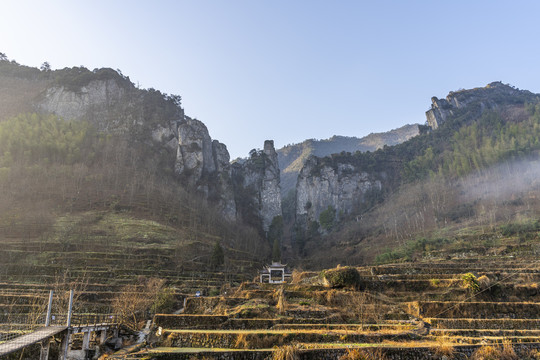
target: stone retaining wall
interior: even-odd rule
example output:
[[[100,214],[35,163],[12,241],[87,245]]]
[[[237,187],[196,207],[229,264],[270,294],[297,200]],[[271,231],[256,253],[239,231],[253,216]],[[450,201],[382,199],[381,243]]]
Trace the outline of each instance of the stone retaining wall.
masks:
[[[207,328],[214,329],[220,327],[224,322],[228,320],[228,316],[206,315],[179,315],[157,314],[154,317],[153,322],[155,327],[161,327],[165,329],[186,329]]]
[[[152,353],[152,359],[167,360],[181,360],[211,358],[217,360],[268,360],[272,359],[272,350],[257,350],[237,352],[233,351],[219,352],[206,351],[195,354],[167,353]],[[411,348],[396,348],[363,348],[362,350],[371,352],[372,356],[377,356],[380,352],[388,360],[431,360],[445,358],[436,353],[436,348],[425,347]],[[347,353],[347,349],[342,348],[340,349],[321,349],[299,350],[298,355],[299,360],[339,360],[339,358]],[[472,345],[474,346],[456,346],[455,350],[458,355],[453,357],[457,359],[469,359],[474,352],[482,346]],[[514,345],[514,349],[520,358],[524,358],[529,351],[535,349],[540,349],[540,343],[531,343],[527,344],[518,344]]]
[[[270,348],[297,342],[302,343],[379,343],[385,340],[402,341],[418,340],[417,336],[411,333],[393,334],[381,334],[377,333],[367,334],[363,334],[340,332],[285,332],[242,332],[165,332],[166,338],[161,346],[183,348],[221,348],[244,349],[253,349]]]
[[[408,309],[409,313],[419,317],[454,318],[502,319],[532,319],[540,317],[540,304],[536,303],[529,303],[473,302],[466,302],[462,303],[456,302],[416,302],[408,303]]]
[[[448,329],[512,329],[533,330],[540,329],[540,319],[459,319],[431,318],[425,318],[424,320],[429,323],[435,328]]]

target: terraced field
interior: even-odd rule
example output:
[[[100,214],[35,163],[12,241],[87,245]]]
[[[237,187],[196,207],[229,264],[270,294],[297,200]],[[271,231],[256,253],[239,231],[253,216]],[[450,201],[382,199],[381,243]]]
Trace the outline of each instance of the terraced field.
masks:
[[[211,249],[216,238],[203,233],[189,234],[146,220],[138,220],[123,214],[90,212],[81,214],[66,227],[60,222],[52,233],[35,232],[35,236],[20,237],[14,230],[2,242],[2,265],[0,269],[0,335],[3,339],[14,334],[22,334],[43,323],[43,317],[49,290],[54,289],[56,293],[53,312],[61,321],[65,315],[67,289],[76,289],[76,313],[95,314],[113,313],[118,310],[118,298],[123,297],[125,306],[133,299],[152,296],[153,302],[131,327],[142,324],[153,317],[150,334],[145,342],[137,344],[133,333],[122,351],[107,356],[112,359],[468,359],[483,351],[509,355],[508,359],[540,359],[540,265],[533,253],[522,256],[476,256],[472,258],[457,256],[447,259],[354,268],[358,277],[353,283],[330,284],[321,272],[295,272],[291,283],[281,286],[252,282],[261,266],[249,253],[225,248],[227,260],[219,269],[210,269],[208,256],[201,256],[200,247]],[[147,286],[153,281],[161,284],[159,297]],[[349,268],[335,268],[337,273]]]
[[[223,284],[237,285],[250,278],[252,273],[260,266],[249,253],[225,247],[225,264],[214,270],[209,267],[209,254],[217,238],[201,231],[188,234],[181,230],[144,219],[138,219],[127,213],[92,211],[61,219],[46,231],[41,228],[31,231],[13,226],[2,230],[0,261],[0,342],[18,334],[27,333],[44,323],[49,290],[54,290],[53,315],[57,322],[65,321],[69,289],[75,289],[75,313],[94,314],[112,314],[118,311],[115,301],[121,296],[127,298],[148,295],[148,284],[158,283],[160,294],[167,296],[167,307],[172,311],[182,307],[185,298],[192,296],[198,291],[206,295],[218,293]],[[149,315],[141,313],[141,323],[145,322]]]
[[[159,314],[154,317],[153,332],[146,348],[121,357],[125,359],[390,359],[469,359],[490,351],[510,359],[540,359],[540,308],[538,301],[537,281],[540,275],[540,267],[532,262],[523,264],[522,258],[486,258],[472,260],[467,259],[356,268],[361,276],[360,289],[326,287],[317,273],[298,273],[293,283],[280,286],[252,283],[244,283],[232,292],[213,297],[187,298],[184,313],[176,315]],[[473,291],[463,279],[465,273],[473,273],[480,287]]]

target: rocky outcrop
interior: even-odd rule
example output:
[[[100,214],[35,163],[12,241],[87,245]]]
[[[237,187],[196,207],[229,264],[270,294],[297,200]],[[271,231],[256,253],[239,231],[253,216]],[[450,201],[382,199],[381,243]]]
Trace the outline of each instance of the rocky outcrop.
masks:
[[[274,147],[274,142],[270,140],[265,141],[263,151],[266,156],[266,160],[265,164],[264,173],[261,183],[260,197],[261,211],[261,215],[263,223],[263,229],[267,231],[274,217],[282,215],[281,202],[280,175],[280,171],[278,161],[278,157]]]
[[[522,104],[527,101],[532,101],[537,95],[525,90],[520,90],[500,82],[492,82],[485,87],[458,91],[449,93],[445,99],[439,99],[436,97],[432,97],[431,109],[426,112],[427,123],[432,129],[436,129],[444,123],[449,117],[456,116],[459,110],[464,109],[475,112],[475,115],[479,115],[484,111],[498,108],[503,105]]]
[[[194,188],[203,193],[207,198],[216,202],[226,216],[231,219],[235,219],[236,209],[231,178],[230,156],[225,145],[216,140],[211,140],[207,127],[200,121],[186,117],[178,125],[178,139],[177,154],[175,166],[175,171],[190,187]]]
[[[163,94],[155,89],[139,89],[119,71],[111,69],[97,69],[92,71],[82,67],[54,71],[50,77],[43,77],[39,95],[28,101],[36,112],[55,114],[69,121],[89,121],[100,131],[128,137],[131,143],[141,147],[150,160],[155,160],[174,171],[177,176],[189,189],[199,192],[207,200],[218,207],[228,219],[250,219],[252,224],[259,224],[258,228],[266,231],[275,216],[281,215],[280,178],[277,155],[272,141],[266,141],[262,151],[254,151],[249,159],[235,163],[235,179],[226,145],[211,138],[207,128],[202,122],[185,115],[180,103],[180,96]]]
[[[346,163],[328,164],[325,159],[312,156],[307,160],[305,165],[300,172],[296,188],[296,209],[297,223],[306,225],[313,221],[318,221],[322,212],[331,207],[335,210],[336,216],[340,214],[347,214],[354,210],[359,212],[367,196],[382,190],[385,174],[381,173],[369,173],[352,164]]]
[[[65,119],[81,119],[90,117],[97,120],[100,128],[107,128],[113,111],[122,101],[126,94],[126,90],[122,87],[112,78],[107,80],[95,80],[82,87],[77,91],[73,91],[63,86],[58,86],[52,87],[47,90],[42,102],[38,103],[38,109],[44,112],[56,114]]]
[[[106,77],[88,81],[75,87],[72,83],[50,86],[35,106],[39,112],[52,113],[68,120],[86,120],[92,123],[101,131],[121,133],[131,136],[137,136],[139,141],[151,145],[158,153],[164,148],[170,155],[171,165],[177,174],[188,186],[197,190],[206,198],[217,205],[226,217],[232,220],[237,216],[231,177],[230,157],[225,145],[211,139],[207,128],[203,123],[185,116],[178,100],[154,90],[139,90],[130,82],[113,70],[106,70]]]
[[[233,165],[233,180],[239,213],[242,218],[253,225],[257,225],[261,227],[263,231],[268,231],[270,225],[274,217],[282,215],[281,206],[280,173],[277,154],[275,150],[273,141],[267,140],[264,144],[264,149],[259,151],[253,150],[250,153],[250,158],[244,161],[235,162]],[[261,223],[254,223],[258,221],[259,219]]]
[[[185,177],[189,185],[194,186],[200,182],[204,175],[208,176],[216,171],[215,162],[213,151],[212,140],[205,125],[200,121],[187,118],[180,122],[178,128],[178,142],[177,155],[175,167],[175,172]]]
[[[75,68],[67,71],[75,71],[75,74],[65,75],[57,82],[47,88],[34,104],[34,108],[39,112],[55,114],[67,120],[84,120],[90,122],[100,131],[131,136],[137,136],[138,141],[147,142],[151,139],[155,143],[166,148],[174,154],[178,145],[178,123],[184,119],[184,112],[180,105],[179,97],[166,95],[154,90],[144,90],[138,89],[130,82],[128,78],[111,69],[100,69],[92,72]]]

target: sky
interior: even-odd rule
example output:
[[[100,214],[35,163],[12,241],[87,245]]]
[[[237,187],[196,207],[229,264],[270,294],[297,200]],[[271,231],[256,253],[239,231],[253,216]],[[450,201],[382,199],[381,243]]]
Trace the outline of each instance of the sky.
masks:
[[[430,106],[432,96],[445,97],[450,91],[484,86],[493,81],[499,81],[540,94],[540,1],[458,0],[452,1],[388,0],[156,0],[150,1],[128,0],[1,0],[0,5],[0,52],[21,64],[39,67],[45,60],[55,69],[82,65],[90,69],[108,67],[120,70],[142,88],[154,88],[166,93],[180,95],[186,114],[205,123],[212,137],[226,144],[232,159],[246,156],[251,149],[263,147],[264,140],[273,139],[277,148],[311,138],[324,139],[336,135],[361,137],[373,132],[383,132],[412,123],[425,123],[425,112]]]

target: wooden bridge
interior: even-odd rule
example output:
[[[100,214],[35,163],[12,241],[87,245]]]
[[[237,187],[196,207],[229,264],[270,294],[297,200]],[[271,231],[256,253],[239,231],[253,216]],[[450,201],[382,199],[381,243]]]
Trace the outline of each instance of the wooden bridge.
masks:
[[[51,325],[52,316],[51,312],[51,308],[53,292],[51,290],[49,298],[49,303],[45,326],[40,327],[27,334],[13,337],[12,339],[0,344],[0,358],[8,354],[18,351],[35,344],[41,344],[40,360],[48,360],[49,348],[50,342],[54,337],[58,337],[62,338],[59,359],[66,360],[70,344],[70,338],[72,334],[83,333],[83,339],[82,350],[89,350],[90,339],[93,332],[100,332],[100,343],[105,343],[107,331],[111,329],[115,330],[117,337],[118,325],[116,317],[112,315],[94,314],[72,314],[73,296],[73,290],[70,294],[70,300],[68,313],[65,325]]]
[[[16,351],[22,350],[24,348],[31,345],[42,342],[55,336],[67,330],[67,327],[57,326],[46,326],[39,328],[33,332],[15,338],[0,345],[0,357]]]

